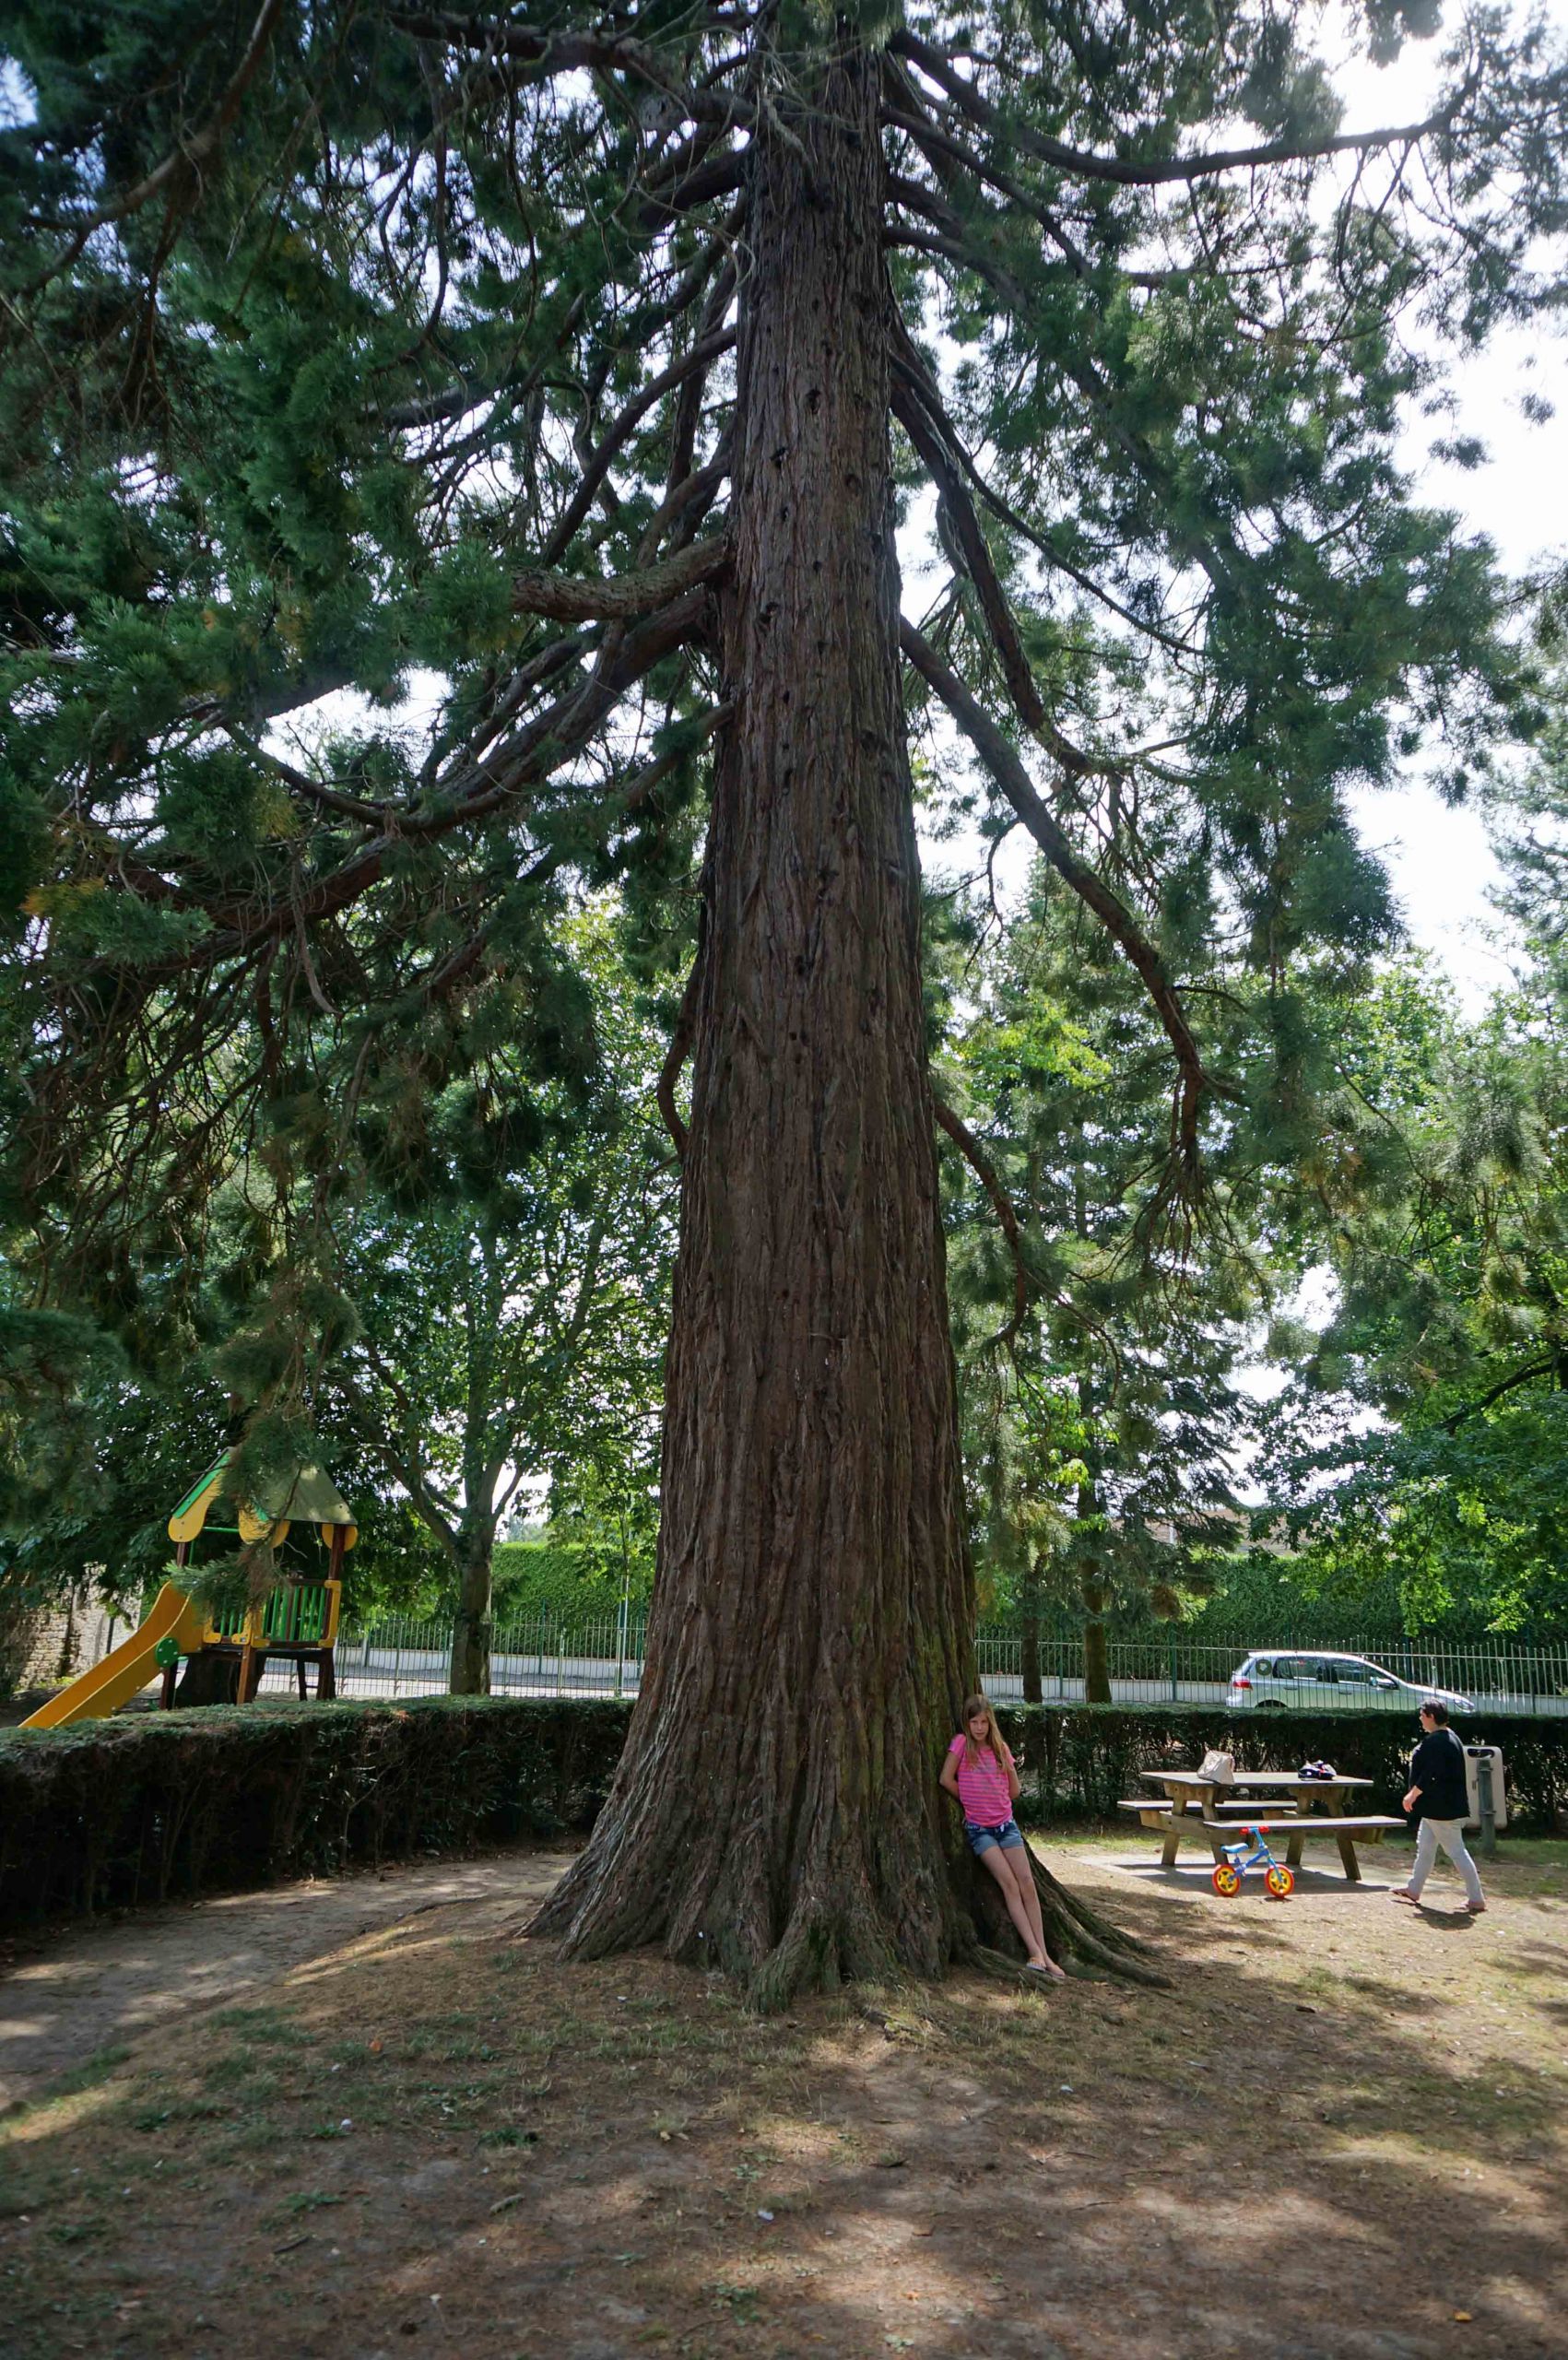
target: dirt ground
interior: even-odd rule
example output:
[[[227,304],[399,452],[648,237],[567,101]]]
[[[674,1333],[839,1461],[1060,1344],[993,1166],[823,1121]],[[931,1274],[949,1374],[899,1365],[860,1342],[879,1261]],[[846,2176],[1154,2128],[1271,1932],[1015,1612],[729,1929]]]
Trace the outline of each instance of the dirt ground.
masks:
[[[60,1941],[0,1940],[0,2114],[98,2053],[162,2023],[231,2000],[383,1925],[449,1904],[469,1905],[468,1932],[516,1918],[532,1895],[542,1899],[566,1866],[566,1856],[543,1850],[354,1873],[113,1918],[89,1929],[74,1928]]]
[[[1170,1992],[1079,1981],[1038,1995],[960,1980],[933,1992],[842,1995],[758,2023],[727,1988],[646,1956],[575,1967],[513,1929],[560,1861],[536,1853],[148,1916],[20,1956],[0,1988],[0,2065],[32,2094],[0,2118],[0,2347],[18,2360],[79,2353],[139,2360],[621,2360],[621,2355],[1029,2355],[1031,2360],[1445,2360],[1463,2352],[1556,2360],[1568,2347],[1568,1847],[1509,1843],[1488,1874],[1491,1910],[1471,1922],[1445,1881],[1419,1917],[1386,1899],[1405,1847],[1370,1853],[1362,1886],[1309,1870],[1290,1903],[1213,1896],[1200,1865],[1161,1873],[1124,1836],[1043,1847],[1066,1875],[1154,1944]],[[41,2085],[76,2038],[74,2071]]]

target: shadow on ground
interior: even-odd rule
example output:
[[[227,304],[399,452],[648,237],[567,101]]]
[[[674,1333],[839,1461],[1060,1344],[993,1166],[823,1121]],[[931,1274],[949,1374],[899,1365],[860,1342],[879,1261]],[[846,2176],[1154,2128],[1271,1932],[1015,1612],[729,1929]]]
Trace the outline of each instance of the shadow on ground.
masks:
[[[1562,1991],[1568,1978],[1568,1908],[1544,1892],[1521,1851],[1491,1878],[1496,1906],[1456,1944],[1441,1918],[1392,1908],[1382,1887],[1326,1878],[1285,1905],[1218,1897],[1075,1857],[1067,1877],[1158,1947],[1171,1991],[1096,1984],[1035,1996],[975,1986],[820,2000],[759,2024],[727,1989],[644,1956],[577,1967],[464,1906],[437,1907],[297,1965],[243,2004],[151,2036],[5,2125],[0,2268],[18,2360],[72,2353],[377,2360],[409,2352],[465,2360],[618,2360],[634,2354],[1030,2355],[1030,2360],[1435,2360],[1483,2351],[1518,2360],[1561,2353],[1564,2297]]]

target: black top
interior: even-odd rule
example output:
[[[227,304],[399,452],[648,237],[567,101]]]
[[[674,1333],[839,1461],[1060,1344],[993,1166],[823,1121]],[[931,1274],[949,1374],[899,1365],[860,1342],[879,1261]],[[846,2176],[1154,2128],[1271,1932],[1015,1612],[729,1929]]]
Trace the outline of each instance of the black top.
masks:
[[[1444,1727],[1423,1735],[1415,1751],[1411,1766],[1411,1784],[1421,1789],[1416,1816],[1449,1821],[1465,1819],[1469,1813],[1464,1745],[1452,1729]]]

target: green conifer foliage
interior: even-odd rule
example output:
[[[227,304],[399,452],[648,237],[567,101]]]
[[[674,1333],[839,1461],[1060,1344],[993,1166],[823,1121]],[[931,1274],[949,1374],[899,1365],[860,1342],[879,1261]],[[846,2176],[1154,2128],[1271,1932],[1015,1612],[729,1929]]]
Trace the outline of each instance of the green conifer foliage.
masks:
[[[969,1013],[951,1042],[949,1089],[964,1113],[965,1153],[949,1158],[953,1304],[982,1564],[1004,1579],[1022,1632],[1026,1699],[1038,1702],[1038,1629],[1047,1608],[1081,1623],[1090,1702],[1110,1703],[1105,1642],[1108,1612],[1173,1621],[1209,1586],[1205,1558],[1238,1532],[1234,1479],[1248,1457],[1252,1405],[1232,1381],[1268,1290],[1260,1251],[1261,1182],[1241,1112],[1208,1129],[1205,1216],[1182,1254],[1147,1233],[1159,1192],[1171,1117],[1167,1044],[1137,979],[1055,875],[1039,869],[1017,923],[970,963]],[[1192,945],[1187,973],[1224,1003],[1229,1064],[1237,1068],[1262,1029],[1220,960]],[[1017,1221],[1010,1249],[987,1200],[1001,1191]]]

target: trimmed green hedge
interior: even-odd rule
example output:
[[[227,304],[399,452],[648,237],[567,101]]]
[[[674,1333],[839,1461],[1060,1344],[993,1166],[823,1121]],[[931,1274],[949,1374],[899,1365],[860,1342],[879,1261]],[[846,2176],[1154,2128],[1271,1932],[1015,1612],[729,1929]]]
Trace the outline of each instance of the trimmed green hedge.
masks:
[[[619,1759],[631,1706],[618,1702],[431,1697],[401,1704],[270,1705],[141,1714],[52,1732],[0,1732],[0,1926],[211,1890],[245,1889],[393,1856],[446,1854],[525,1835],[552,1835],[591,1825]]]
[[[496,1622],[502,1625],[544,1613],[568,1622],[612,1621],[619,1612],[623,1577],[619,1557],[608,1550],[577,1543],[543,1540],[498,1543],[493,1553]],[[652,1565],[634,1552],[631,1562],[631,1611],[636,1616],[646,1612],[652,1576]]]
[[[1138,1776],[1143,1768],[1195,1766],[1208,1747],[1232,1752],[1240,1770],[1295,1769],[1310,1759],[1328,1760],[1339,1771],[1373,1779],[1373,1809],[1397,1810],[1417,1730],[1413,1715],[1373,1713],[1227,1713],[1221,1707],[1175,1706],[1170,1708],[1001,1706],[997,1716],[1008,1742],[1022,1753],[1020,1814],[1032,1823],[1114,1816],[1118,1800],[1145,1793]],[[1496,1743],[1503,1753],[1509,1818],[1539,1834],[1552,1832],[1568,1811],[1568,1718],[1504,1718],[1492,1715],[1452,1722],[1462,1740]]]
[[[612,1779],[631,1706],[610,1700],[428,1697],[399,1704],[343,1702],[139,1714],[54,1732],[0,1732],[0,1929],[29,1919],[218,1890],[249,1888],[391,1857],[448,1854],[526,1835],[552,1836],[590,1826]],[[1118,1800],[1139,1793],[1139,1769],[1195,1764],[1210,1744],[1232,1752],[1242,1768],[1291,1768],[1315,1756],[1374,1779],[1373,1805],[1390,1809],[1402,1789],[1414,1729],[1397,1715],[1233,1716],[1219,1708],[1003,1707],[998,1718],[1023,1764],[1020,1817],[1034,1824],[1113,1816]],[[1568,1719],[1498,1719],[1456,1727],[1501,1744],[1505,1757],[1510,1820],[1549,1833],[1568,1811]]]

